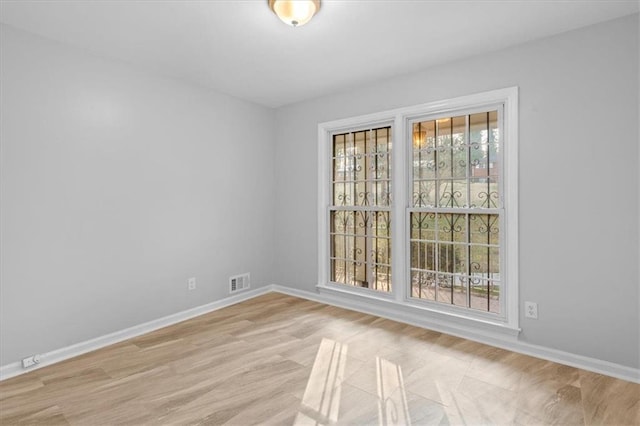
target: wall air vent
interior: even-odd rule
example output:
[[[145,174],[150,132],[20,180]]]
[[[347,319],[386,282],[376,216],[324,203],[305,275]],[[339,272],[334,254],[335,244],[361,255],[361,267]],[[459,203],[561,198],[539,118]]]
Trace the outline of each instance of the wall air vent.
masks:
[[[242,274],[230,277],[229,282],[229,287],[230,293],[234,293],[240,291],[248,289],[250,286],[250,273]]]

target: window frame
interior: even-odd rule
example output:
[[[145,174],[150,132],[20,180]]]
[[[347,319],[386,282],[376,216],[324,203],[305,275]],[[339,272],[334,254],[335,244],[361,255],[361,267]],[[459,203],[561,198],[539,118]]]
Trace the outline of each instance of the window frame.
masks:
[[[365,213],[369,219],[366,220],[372,220],[371,214],[382,213],[386,212],[389,216],[389,223],[391,223],[392,211],[392,203],[390,202],[386,205],[377,203],[373,204],[366,204],[359,205],[358,203],[345,205],[335,204],[335,192],[336,185],[339,181],[332,180],[329,191],[329,197],[330,201],[328,207],[329,221],[329,261],[338,260],[348,261],[345,254],[345,259],[341,259],[331,255],[331,235],[336,236],[340,233],[331,233],[333,223],[331,217],[333,213],[344,212]],[[332,139],[331,146],[331,151],[335,148],[335,136],[344,136],[346,141],[351,138],[354,138],[356,133],[361,133],[368,132],[370,137],[373,136],[372,132],[376,131],[376,144],[378,130],[387,129],[387,149],[382,154],[387,156],[387,176],[386,180],[390,186],[392,183],[392,176],[390,175],[391,165],[389,162],[393,160],[392,141],[390,137],[392,125],[387,126],[368,126],[363,129],[350,129],[349,132],[339,132],[333,131],[330,135]],[[364,254],[367,272],[366,276],[368,283],[375,283],[370,279],[376,267],[385,266],[391,268],[391,263],[383,264],[372,261],[369,257],[370,251],[368,246]],[[372,236],[372,226],[366,226],[367,229],[362,237],[365,237],[365,245],[369,246],[373,240],[380,238],[388,240],[389,250],[390,255],[392,236],[390,227],[388,237],[380,236]],[[372,187],[377,180],[370,177],[362,181],[350,181],[353,183],[364,182],[369,191],[373,192]],[[390,291],[379,290],[371,287],[357,286],[353,285],[354,288],[367,288],[381,294],[388,294]],[[337,158],[334,152],[331,152],[331,158],[329,159],[332,163]],[[362,156],[366,165],[366,157],[373,154],[365,152]],[[331,281],[332,284],[349,285],[349,284]],[[331,266],[329,269],[329,276],[334,275]],[[391,285],[391,274],[388,274],[389,280],[389,285]],[[334,172],[334,164],[332,164],[332,177]],[[381,154],[376,150],[376,156]],[[365,170],[365,176],[369,173]],[[344,182],[351,182],[345,179]],[[392,195],[389,191],[388,196]]]
[[[455,98],[322,123],[318,123],[318,290],[364,297],[374,303],[382,301],[444,316],[456,322],[462,321],[467,324],[494,325],[501,329],[517,333],[519,321],[518,200],[518,87],[510,87]],[[410,187],[412,175],[412,122],[429,117],[452,116],[502,105],[502,111],[498,113],[501,132],[503,162],[500,181],[504,213],[501,232],[501,271],[504,275],[500,314],[478,311],[468,308],[417,299],[410,296],[410,227],[409,218],[412,207]],[[341,132],[353,131],[385,125],[391,127],[392,158],[391,189],[392,202],[391,209],[391,282],[392,290],[388,293],[330,282],[329,208],[331,201],[331,183],[330,179],[332,135]]]
[[[384,113],[369,116],[357,117],[353,119],[340,120],[329,123],[321,123],[318,128],[319,151],[318,159],[319,165],[318,183],[319,187],[318,239],[319,243],[319,271],[318,286],[373,297],[379,297],[385,300],[391,299],[394,293],[393,276],[396,265],[394,261],[395,257],[393,240],[396,230],[391,219],[391,275],[390,279],[392,290],[388,292],[384,292],[365,287],[351,286],[347,284],[335,283],[330,280],[331,275],[330,266],[330,215],[332,208],[336,208],[332,203],[333,198],[331,180],[333,135],[343,133],[351,133],[381,127],[391,127],[391,156],[392,174],[390,178],[392,201],[390,206],[380,209],[387,210],[392,218],[395,213],[393,198],[396,175],[395,141],[395,120]]]
[[[504,167],[500,167],[499,173],[498,190],[501,196],[500,201],[502,206],[491,208],[424,207],[416,207],[412,205],[412,198],[407,199],[406,218],[407,227],[405,232],[407,260],[405,264],[407,277],[411,277],[411,236],[411,224],[410,219],[411,213],[421,212],[448,213],[465,215],[478,214],[494,214],[498,215],[500,225],[505,224],[506,210],[504,196],[505,179]],[[477,317],[491,321],[497,319],[504,322],[507,315],[507,300],[501,286],[500,309],[500,314],[487,312],[470,308],[430,300],[411,297],[410,292],[406,293],[405,302],[439,311],[445,311],[460,315]],[[439,112],[418,116],[414,118],[407,118],[407,127],[412,129],[414,123],[421,121],[428,121],[457,116],[488,112],[493,110],[497,111],[500,139],[500,165],[505,165],[505,157],[503,140],[504,128],[504,103],[489,104],[481,106],[451,110],[443,113]],[[406,168],[407,176],[408,193],[412,193],[413,173],[412,165],[413,161],[411,145],[412,137],[408,142],[407,156],[408,155]],[[501,227],[499,246],[501,250],[499,259],[501,271],[506,268],[506,260],[505,253],[506,237]]]

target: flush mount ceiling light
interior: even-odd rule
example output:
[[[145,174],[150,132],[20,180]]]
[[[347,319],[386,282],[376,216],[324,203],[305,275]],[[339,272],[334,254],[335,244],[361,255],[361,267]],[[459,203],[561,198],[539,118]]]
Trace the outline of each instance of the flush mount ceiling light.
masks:
[[[286,24],[294,27],[301,26],[310,21],[320,8],[320,0],[268,0],[270,9]]]

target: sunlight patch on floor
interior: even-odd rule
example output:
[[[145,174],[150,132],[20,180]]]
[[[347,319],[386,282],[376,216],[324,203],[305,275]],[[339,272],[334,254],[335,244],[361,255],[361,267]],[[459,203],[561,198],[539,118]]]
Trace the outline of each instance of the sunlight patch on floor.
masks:
[[[377,386],[378,394],[378,407],[379,423],[381,426],[394,425],[411,425],[401,366],[391,362],[383,358],[376,357]]]
[[[323,338],[317,353],[305,391],[300,410],[296,418],[295,425],[324,425],[336,422],[339,414],[341,391],[347,356],[347,345],[329,339]]]

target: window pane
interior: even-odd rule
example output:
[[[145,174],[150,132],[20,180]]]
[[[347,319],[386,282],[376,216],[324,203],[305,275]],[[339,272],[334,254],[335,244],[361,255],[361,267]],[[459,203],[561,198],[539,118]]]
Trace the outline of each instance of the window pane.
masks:
[[[410,214],[411,226],[411,239],[417,239],[428,240],[435,241],[436,223],[436,214],[432,212],[428,213],[420,213],[414,212]]]
[[[335,183],[333,186],[333,205],[337,205],[340,206],[345,205],[345,189],[344,183]]]
[[[492,281],[478,279],[478,280],[471,280],[471,307],[475,309],[496,313],[500,313],[500,304],[499,300],[500,294],[500,283]]]
[[[331,230],[330,240],[331,278],[333,282],[374,289],[381,291],[391,291],[391,271],[390,267],[391,257],[390,223],[390,213],[385,211],[350,210],[352,211],[330,211]]]
[[[345,251],[345,255],[344,258],[349,261],[354,261],[356,260],[355,251],[355,237],[350,235],[348,236],[344,236]]]
[[[339,135],[334,135],[333,140],[333,156],[336,157],[344,157],[345,153],[345,137],[344,133]]]
[[[438,221],[438,239],[441,241],[445,241],[466,242],[467,236],[467,230],[466,215],[462,214],[443,214],[441,213],[437,215]]]
[[[336,181],[343,181],[345,178],[345,161],[344,157],[338,157],[333,159],[333,180]]]
[[[389,180],[380,180],[374,184],[375,198],[375,205],[380,206],[389,206],[391,203],[390,193],[391,189]]]
[[[390,240],[387,238],[376,238],[372,240],[373,242],[373,250],[371,260],[376,263],[389,265],[391,263],[390,248]]]
[[[371,198],[371,193],[367,191],[367,183],[363,181],[355,183],[355,205],[360,206],[364,206],[371,205],[370,196]]]
[[[447,208],[459,208],[467,206],[467,180],[440,180],[438,183],[438,202],[437,200],[438,207]]]
[[[430,242],[411,242],[411,268],[416,269],[434,271],[436,270],[436,264],[435,260],[436,256],[436,243]]]
[[[332,235],[331,242],[332,240],[332,245],[331,252],[335,258],[345,258],[345,239],[343,235]]]
[[[499,247],[480,246],[472,245],[470,248],[471,255],[470,270],[471,275],[475,277],[484,278],[500,279],[500,264]]]
[[[450,147],[451,145],[452,119],[448,118],[436,120],[436,127],[437,147]]]
[[[437,217],[436,213],[430,212],[426,213],[420,213],[420,239],[425,240],[436,240],[436,221]]]
[[[366,151],[366,142],[368,131],[360,131],[358,132],[354,132],[353,135],[354,144],[355,148],[353,154],[357,156],[362,156]]]
[[[468,277],[464,276],[457,275],[453,277],[453,304],[457,306],[468,307],[468,293],[467,289],[468,283]]]
[[[374,231],[374,235],[381,237],[389,237],[390,235],[391,222],[390,221],[390,213],[386,211],[378,211],[376,212],[371,212],[372,221],[372,227]]]
[[[467,174],[467,146],[458,146],[451,149],[452,157],[452,167],[451,165],[453,178],[466,178]]]
[[[345,261],[340,259],[331,259],[331,281],[336,282],[346,283],[345,268]]]
[[[411,273],[411,297],[422,298],[421,295],[421,286],[422,288],[421,277],[422,273],[418,271],[412,270]]]
[[[330,233],[334,233],[338,232],[343,233],[345,228],[344,212],[338,211],[340,212],[332,211],[330,216]]]
[[[452,177],[452,163],[454,162],[453,157],[453,151],[447,147],[441,147],[436,151],[437,173],[437,177],[440,179],[446,179]]]
[[[459,116],[452,119],[452,147],[457,148],[462,148],[464,151],[464,146],[467,142],[466,141],[466,116]]]
[[[356,269],[355,270],[355,281],[354,285],[365,288],[369,288],[370,284],[367,278],[367,265],[362,262],[356,262],[355,265]]]
[[[470,201],[471,207],[484,208],[499,208],[501,205],[499,194],[497,181],[491,178],[472,178],[470,181]]]
[[[454,248],[452,244],[442,244],[442,243],[438,245],[438,271],[444,272],[453,273],[454,269]]]
[[[356,235],[365,235],[368,222],[369,218],[368,212],[364,211],[354,211],[354,228]]]
[[[470,237],[472,243],[483,244],[499,244],[499,215],[496,214],[490,215],[469,214]]]
[[[347,262],[345,263],[346,269],[345,280],[345,284],[355,285],[355,263],[353,262]]]
[[[379,153],[380,154],[373,154],[371,158],[371,164],[370,166],[374,172],[374,177],[377,179],[389,179],[388,155]]]
[[[422,213],[411,212],[410,215],[410,239],[420,239],[420,230],[422,223]]]
[[[422,267],[423,261],[423,248],[420,242],[412,241],[410,244],[410,252],[411,252],[410,256],[411,260],[410,265],[412,269],[425,269]]]
[[[356,196],[357,192],[356,191],[355,183],[353,181],[349,182],[345,182],[344,189],[345,194],[344,197],[344,204],[342,205],[355,205],[356,200],[357,202]]]
[[[424,122],[414,123],[413,128],[413,148],[414,152],[417,151],[424,150],[428,148],[435,148],[435,121],[426,121]]]
[[[489,112],[483,112],[481,113],[472,114],[469,116],[470,136],[470,145],[485,144],[488,142],[488,133],[487,131],[489,127],[488,123],[489,121]]]
[[[353,164],[355,172],[355,180],[360,182],[367,180],[367,168],[366,159],[367,157],[361,154],[358,154],[353,157]]]
[[[467,150],[466,146],[458,146],[451,149],[445,148],[439,148],[436,152],[437,172],[437,176],[439,179],[462,178],[466,179],[467,173]],[[429,172],[431,163],[427,162],[425,170]],[[432,176],[426,174],[420,177],[429,178]],[[427,160],[433,160],[430,156]]]
[[[388,128],[381,128],[373,130],[376,141],[374,145],[376,152],[391,152],[390,129]]]
[[[430,300],[435,300],[435,273],[431,272],[412,271],[412,286],[411,293],[413,297]]]
[[[452,276],[441,274],[437,274],[437,285],[436,300],[443,303],[452,304]]]
[[[469,282],[470,282],[470,307],[476,309],[487,311],[489,310],[489,302],[488,285],[488,281],[483,279],[475,278],[471,278]]]
[[[373,289],[387,292],[391,291],[390,271],[390,267],[386,265],[375,265],[374,274],[374,285]]]
[[[489,250],[489,262],[488,260],[489,268],[489,278],[496,280],[500,280],[500,251],[499,247],[491,247]]]
[[[468,245],[464,244],[453,244],[453,254],[454,258],[453,262],[453,272],[459,275],[468,275]]]
[[[414,181],[414,188],[413,199],[415,207],[434,207],[436,204],[436,193],[437,181],[433,180]]]
[[[414,179],[436,179],[436,152],[432,147],[427,149],[414,152],[413,168],[413,175]]]
[[[495,313],[500,313],[500,282],[496,281],[489,281],[489,291],[490,295],[489,302],[489,311]]]

